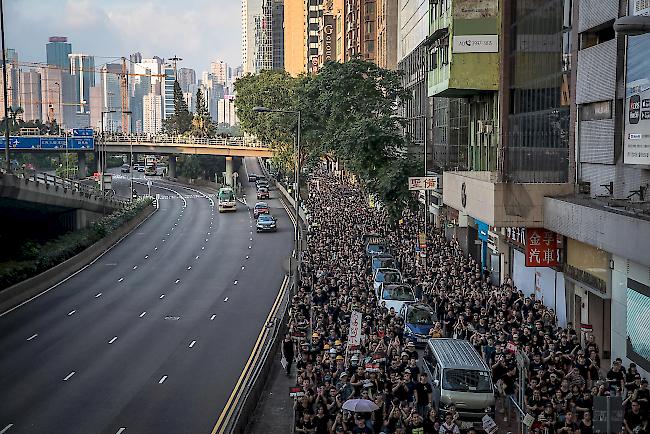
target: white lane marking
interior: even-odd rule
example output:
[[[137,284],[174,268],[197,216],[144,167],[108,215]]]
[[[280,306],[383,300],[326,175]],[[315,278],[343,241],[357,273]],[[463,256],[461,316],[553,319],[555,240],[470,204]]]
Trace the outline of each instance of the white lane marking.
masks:
[[[14,424],[8,424],[7,426],[0,431],[0,434],[3,434],[9,430],[13,425]]]
[[[133,270],[136,270],[138,267],[136,264],[133,268]]]
[[[249,259],[249,256],[247,254],[246,259]]]
[[[159,384],[162,384],[167,378],[167,376],[165,375],[159,380]]]
[[[97,294],[96,293],[95,298],[99,298],[102,294],[101,292]]]
[[[177,279],[175,282],[175,284],[178,284],[180,281],[180,279]]]
[[[171,228],[172,232],[175,228],[173,227]]]
[[[149,255],[145,255],[144,259],[148,259],[149,257]]]
[[[206,237],[205,241],[208,242],[208,239]]]
[[[145,316],[146,315],[146,311],[144,311],[138,316],[141,318]]]
[[[126,428],[125,427],[121,427],[116,433],[116,434],[120,434],[124,431],[125,431]]]
[[[38,336],[38,334],[36,333],[34,334],[28,338],[27,337],[27,341],[30,341]]]
[[[195,345],[196,341],[197,340],[193,340],[189,345],[189,348],[191,348]]]
[[[216,314],[213,314],[210,319],[212,321],[216,318]]]
[[[71,311],[66,315],[69,316],[73,315],[76,311],[77,310],[73,310]]]
[[[209,232],[207,232],[207,235],[211,235],[211,233]]]
[[[165,294],[163,294],[158,298],[163,299],[165,296]]]
[[[187,270],[191,270],[191,268],[193,267],[189,266],[188,265]]]
[[[68,381],[75,373],[75,371],[70,372],[67,376],[63,378],[63,381]]]
[[[170,236],[169,232],[168,234],[167,232],[166,236]]]
[[[245,268],[246,267],[242,266],[241,269],[244,270]]]
[[[195,258],[195,259],[199,259],[199,255],[198,254]]]
[[[108,343],[110,344],[114,343],[117,339],[117,336],[113,337]]]
[[[166,242],[166,240],[164,239],[161,241]]]
[[[202,246],[201,249],[204,250],[205,248],[205,246]]]
[[[118,278],[118,282],[122,282],[124,279],[122,276],[119,280]]]
[[[154,250],[158,250],[158,247],[155,247]]]
[[[248,240],[252,241],[254,239],[252,237]]]
[[[234,282],[234,285],[237,285],[238,281],[236,279]]]
[[[253,233],[251,230],[250,232],[251,236]]]
[[[253,247],[249,245],[248,248],[251,249]]]
[[[228,297],[225,297],[224,302],[227,302],[228,301]]]

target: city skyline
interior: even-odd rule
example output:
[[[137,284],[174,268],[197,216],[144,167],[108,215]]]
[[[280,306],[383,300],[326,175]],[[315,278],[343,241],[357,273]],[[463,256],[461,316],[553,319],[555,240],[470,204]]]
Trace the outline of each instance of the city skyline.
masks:
[[[5,4],[6,42],[8,47],[16,49],[22,62],[45,62],[45,45],[50,36],[67,36],[75,52],[97,57],[96,66],[121,56],[127,57],[134,52],[141,52],[144,57],[158,56],[168,58],[176,55],[184,59],[178,65],[198,71],[208,70],[215,59],[222,59],[232,66],[239,65],[241,61],[240,43],[241,29],[239,24],[240,6],[239,2],[224,0],[192,0],[179,4],[170,0],[165,0],[134,3],[126,0],[115,0],[106,5],[94,0],[52,0],[44,4],[35,0],[18,1],[8,0]],[[25,37],[21,32],[26,28],[30,29],[30,37]],[[179,31],[165,31],[172,26],[177,26]],[[94,38],[87,37],[90,32],[98,36]]]

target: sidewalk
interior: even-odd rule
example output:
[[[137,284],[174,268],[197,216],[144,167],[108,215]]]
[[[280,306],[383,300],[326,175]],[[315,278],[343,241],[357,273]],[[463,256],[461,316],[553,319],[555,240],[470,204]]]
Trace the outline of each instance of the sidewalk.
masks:
[[[295,363],[292,369],[292,374],[290,378],[286,376],[280,362],[281,356],[279,349],[273,357],[273,363],[270,373],[266,380],[265,388],[254,412],[253,416],[249,422],[246,432],[254,434],[284,434],[291,433],[293,428],[293,410],[294,400],[289,395],[289,388],[295,385]]]

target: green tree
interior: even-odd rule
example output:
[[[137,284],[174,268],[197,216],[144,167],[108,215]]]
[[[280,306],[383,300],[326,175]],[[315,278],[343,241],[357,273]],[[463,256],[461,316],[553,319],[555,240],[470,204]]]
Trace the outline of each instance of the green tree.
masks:
[[[198,88],[196,95],[195,115],[192,121],[192,127],[191,131],[193,135],[201,137],[210,137],[214,136],[214,127],[212,123],[205,99],[202,90]]]
[[[177,80],[174,83],[173,101],[174,99],[174,114],[163,120],[163,131],[168,134],[182,135],[189,131],[192,125],[192,116],[189,111],[187,104],[184,99],[183,93]]]
[[[177,168],[179,175],[188,178],[192,178],[197,179],[201,174],[201,169],[197,155],[180,155],[177,160]]]

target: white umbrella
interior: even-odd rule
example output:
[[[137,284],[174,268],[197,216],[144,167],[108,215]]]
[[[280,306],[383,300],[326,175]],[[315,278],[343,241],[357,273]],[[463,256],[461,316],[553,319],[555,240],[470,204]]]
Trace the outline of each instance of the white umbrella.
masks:
[[[364,399],[349,399],[343,404],[342,409],[350,411],[360,413],[372,412],[380,408],[372,401]]]

